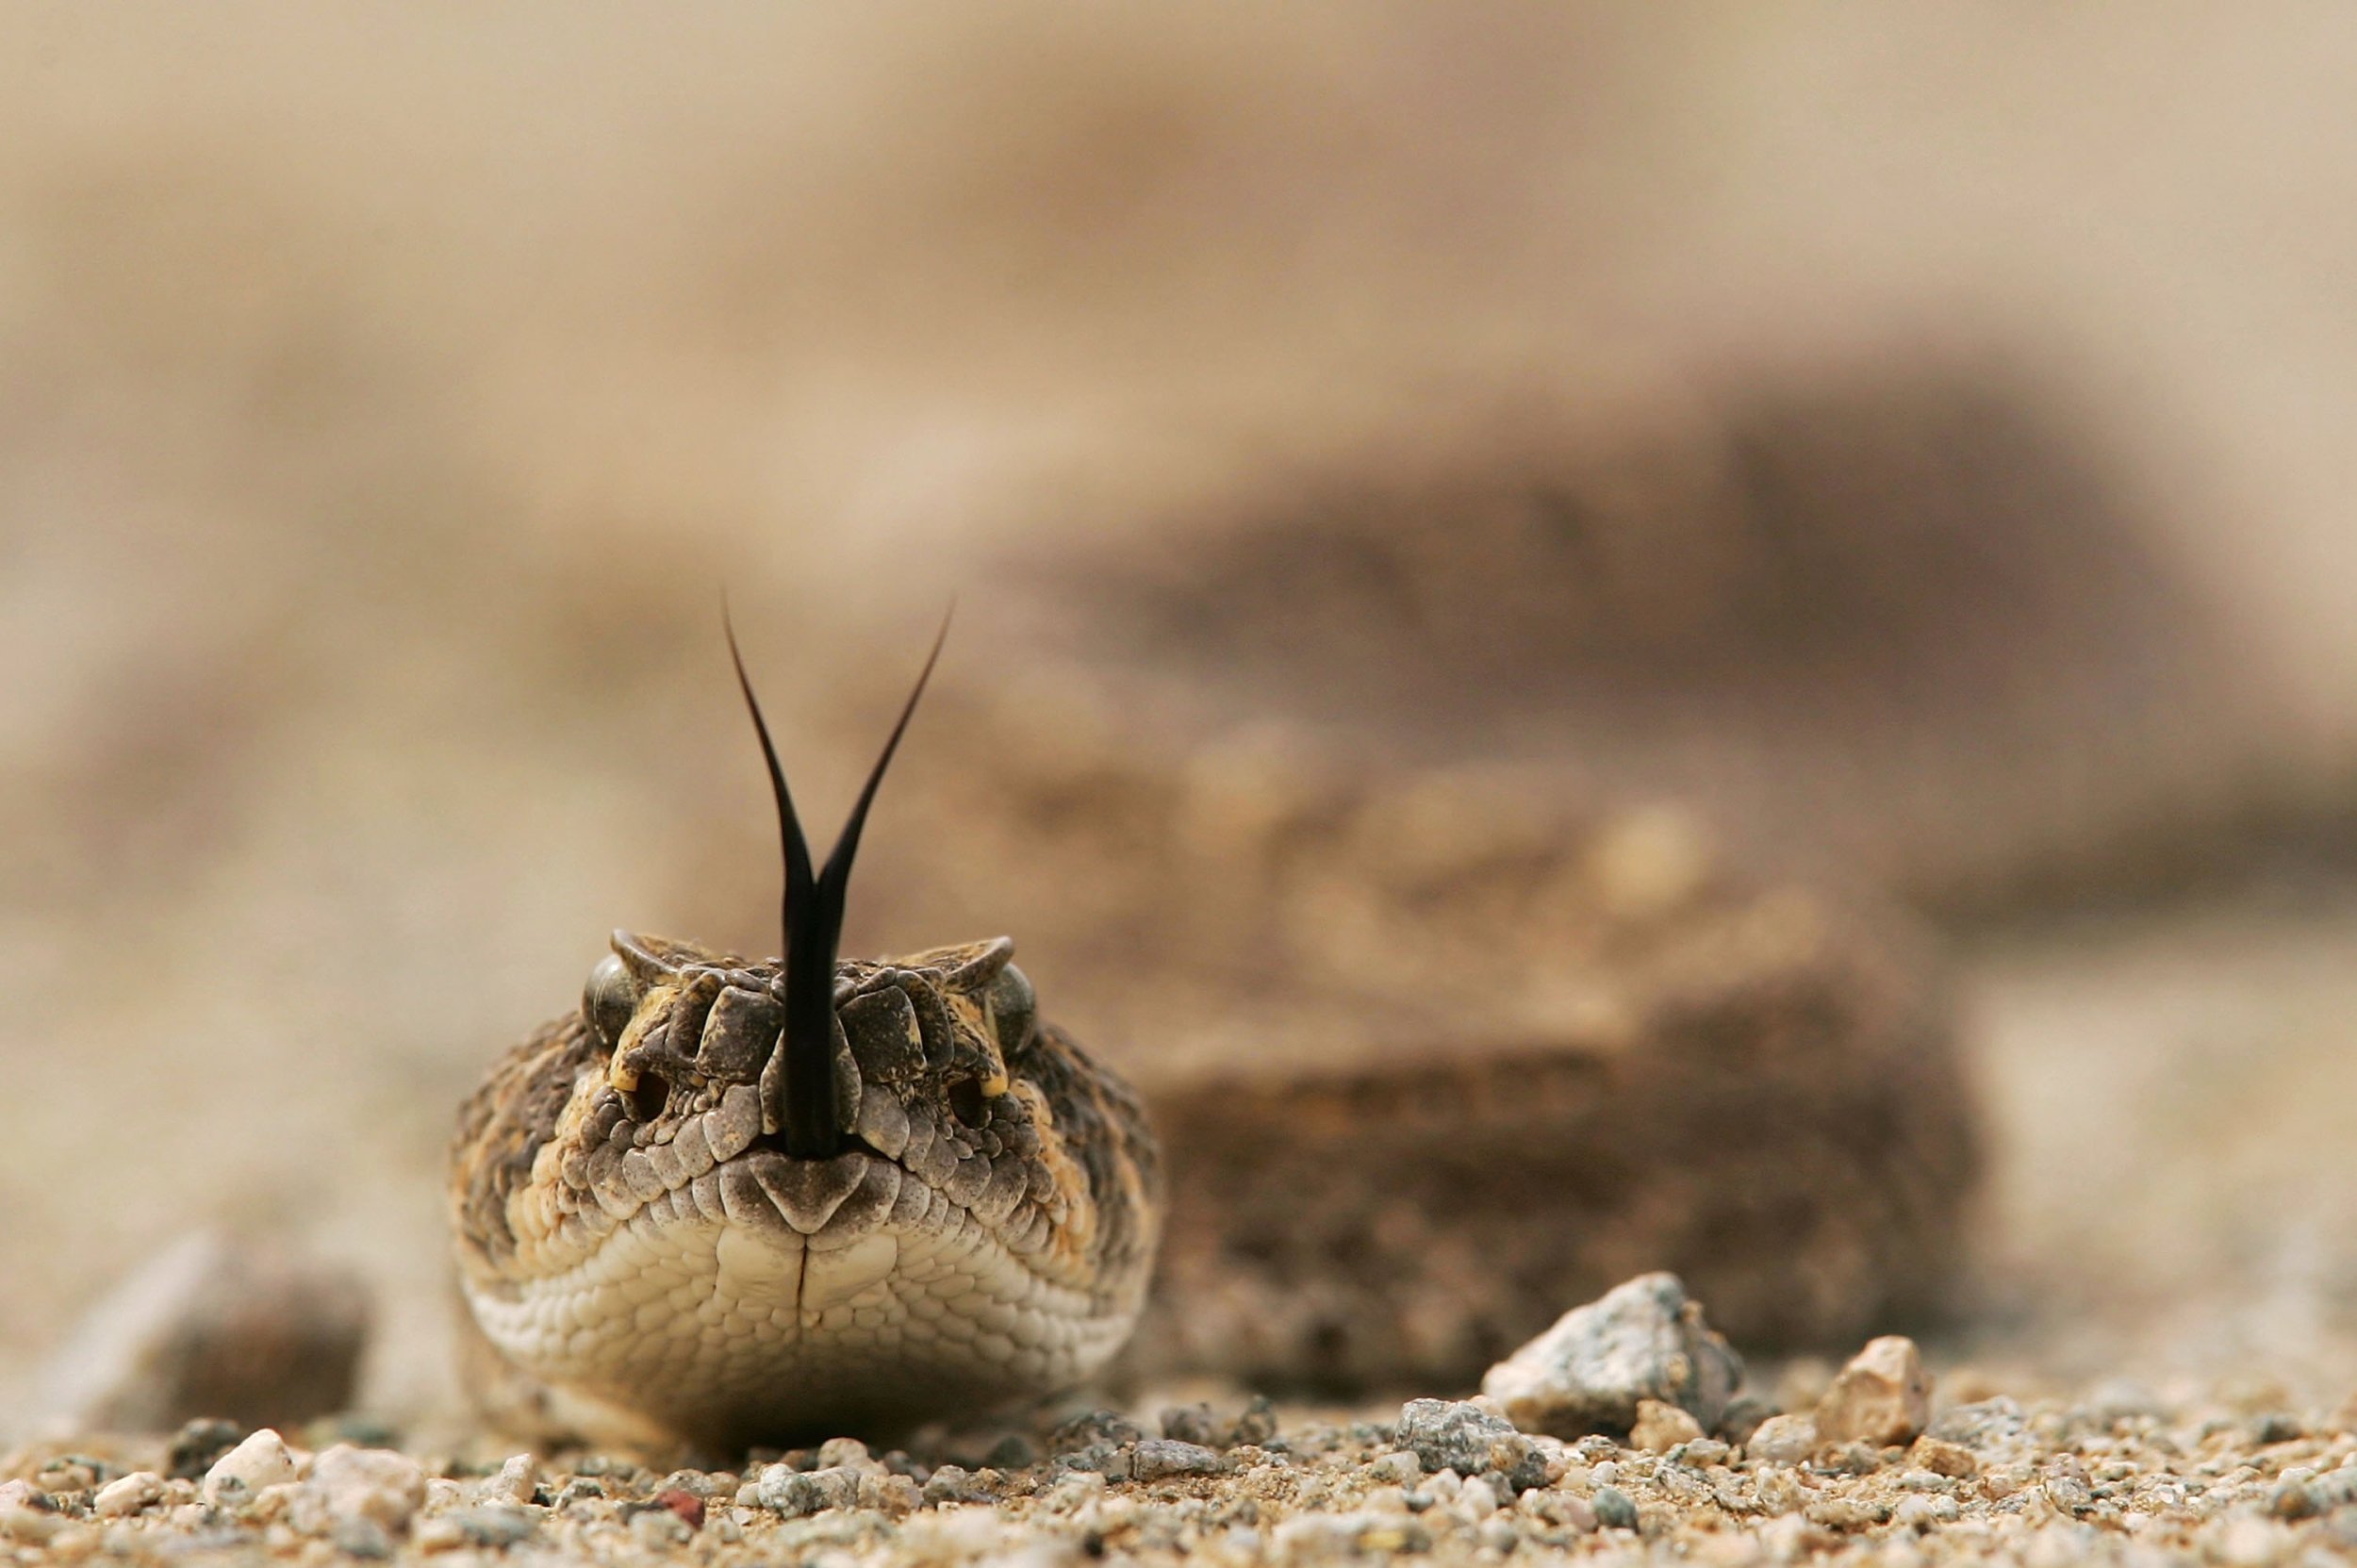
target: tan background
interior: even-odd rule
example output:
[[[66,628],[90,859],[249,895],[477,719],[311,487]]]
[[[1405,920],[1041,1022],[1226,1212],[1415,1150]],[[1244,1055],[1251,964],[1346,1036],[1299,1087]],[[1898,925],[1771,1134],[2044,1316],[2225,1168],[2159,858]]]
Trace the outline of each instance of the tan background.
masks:
[[[1528,388],[1605,410],[1673,397],[1695,377],[1798,374],[1867,347],[2000,357],[2106,454],[2277,704],[2257,745],[2287,774],[2331,781],[2357,741],[2357,18],[2322,8],[1660,11],[1651,8],[1193,8],[1152,15],[1038,8],[217,8],[9,6],[0,15],[0,964],[8,1133],[0,1143],[0,1382],[28,1366],[79,1302],[191,1219],[291,1224],[382,1279],[392,1317],[372,1396],[404,1412],[435,1388],[439,1223],[432,1177],[450,1105],[499,1044],[569,999],[606,927],[623,921],[761,945],[768,895],[750,869],[691,896],[678,869],[765,820],[713,641],[725,581],[791,722],[885,636],[914,649],[974,551],[1037,520],[1140,518],[1205,478],[1332,452]],[[2000,1134],[1987,1353],[2075,1371],[2233,1367],[2307,1386],[2347,1381],[2357,1263],[2348,1155],[2357,1126],[2357,907],[2294,855],[2291,891],[1979,938],[1970,982]],[[823,819],[864,759],[825,754],[796,766]],[[968,602],[956,656],[988,663],[992,606]]]

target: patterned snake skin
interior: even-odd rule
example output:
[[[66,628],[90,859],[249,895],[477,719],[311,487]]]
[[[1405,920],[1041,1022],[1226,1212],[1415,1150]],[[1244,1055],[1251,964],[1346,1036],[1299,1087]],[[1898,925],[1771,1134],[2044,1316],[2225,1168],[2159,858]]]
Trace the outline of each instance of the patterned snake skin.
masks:
[[[1163,1209],[1159,1149],[1129,1087],[1038,1016],[1033,991],[1005,938],[880,962],[836,960],[849,872],[868,808],[941,651],[939,638],[823,869],[815,866],[741,657],[735,670],[771,774],[786,866],[783,959],[758,965],[680,942],[620,933],[589,976],[578,1014],[549,1023],[499,1065],[463,1110],[453,1150],[451,1196],[463,1297],[491,1354],[487,1380],[530,1425],[652,1444],[682,1440],[716,1451],[847,1431],[877,1433],[1068,1386],[1095,1374],[1125,1343],[1145,1300]]]
[[[894,1428],[951,1409],[982,1408],[1086,1378],[1119,1348],[1142,1307],[1163,1197],[1157,1149],[1134,1096],[1060,1031],[1036,1019],[1031,990],[1004,939],[835,969],[833,1116],[846,1147],[829,1160],[799,1160],[783,1152],[780,968],[619,933],[592,976],[579,1015],[552,1021],[507,1057],[465,1106],[455,1147],[453,1198],[465,1299],[495,1351],[557,1397],[549,1414],[576,1430],[682,1437],[723,1452],[753,1442]]]

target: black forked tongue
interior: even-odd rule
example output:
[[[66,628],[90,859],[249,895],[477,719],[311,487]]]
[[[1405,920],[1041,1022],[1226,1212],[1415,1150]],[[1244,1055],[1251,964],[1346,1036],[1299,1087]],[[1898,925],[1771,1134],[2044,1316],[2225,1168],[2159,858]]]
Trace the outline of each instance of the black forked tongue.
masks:
[[[799,1159],[826,1159],[835,1154],[841,1142],[835,1115],[832,983],[851,868],[869,807],[939,656],[950,620],[946,616],[920,674],[825,864],[816,871],[781,764],[747,673],[724,606],[724,628],[738,681],[760,739],[776,800],[786,873],[782,910],[784,939],[784,1099],[782,1132],[786,1153]]]

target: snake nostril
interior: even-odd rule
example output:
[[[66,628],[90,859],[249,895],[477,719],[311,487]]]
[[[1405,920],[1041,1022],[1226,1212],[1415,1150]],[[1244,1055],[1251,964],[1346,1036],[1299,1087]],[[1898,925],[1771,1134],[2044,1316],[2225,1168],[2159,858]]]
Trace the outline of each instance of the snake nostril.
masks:
[[[966,1078],[952,1084],[948,1088],[949,1106],[957,1120],[967,1128],[981,1128],[989,1117],[980,1081]]]
[[[620,1092],[623,1102],[633,1120],[643,1124],[652,1121],[661,1115],[668,1102],[669,1087],[667,1080],[657,1073],[641,1071],[635,1088]]]

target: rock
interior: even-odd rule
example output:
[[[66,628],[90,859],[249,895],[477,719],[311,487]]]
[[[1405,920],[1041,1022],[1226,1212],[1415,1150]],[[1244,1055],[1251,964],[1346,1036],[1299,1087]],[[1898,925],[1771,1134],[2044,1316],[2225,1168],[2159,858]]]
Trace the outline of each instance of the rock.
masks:
[[[1522,1434],[1508,1421],[1467,1402],[1418,1398],[1404,1405],[1397,1428],[1397,1444],[1414,1454],[1426,1474],[1448,1468],[1461,1477],[1476,1474],[1491,1467],[1493,1448],[1504,1440],[1520,1438]]]
[[[1745,1445],[1745,1453],[1752,1459],[1773,1463],[1795,1464],[1805,1462],[1820,1446],[1820,1438],[1814,1416],[1805,1413],[1788,1413],[1772,1416],[1760,1424]]]
[[[202,1487],[206,1500],[218,1507],[236,1508],[253,1500],[264,1488],[292,1481],[297,1476],[297,1464],[279,1433],[269,1428],[260,1428],[218,1460],[206,1474]]]
[[[540,1475],[538,1461],[532,1453],[514,1454],[503,1461],[499,1471],[483,1481],[479,1489],[480,1500],[524,1504],[533,1503],[537,1495]]]
[[[1049,1455],[1063,1455],[1098,1446],[1120,1446],[1136,1443],[1146,1435],[1142,1429],[1115,1411],[1099,1410],[1086,1412],[1058,1426],[1048,1437],[1047,1446]]]
[[[455,1531],[454,1543],[494,1548],[509,1547],[533,1536],[539,1522],[534,1510],[513,1505],[488,1504],[469,1508],[454,1509],[432,1518],[420,1527],[416,1540],[420,1546],[429,1544],[428,1526]]]
[[[799,1473],[783,1463],[766,1465],[757,1477],[742,1485],[735,1500],[741,1506],[762,1508],[788,1518],[800,1517],[831,1509],[853,1507],[858,1500],[860,1474],[847,1466],[828,1467]]]
[[[1131,1477],[1140,1482],[1183,1476],[1203,1476],[1216,1474],[1228,1468],[1228,1461],[1217,1450],[1195,1444],[1164,1438],[1141,1440],[1135,1446],[1131,1463]]]
[[[1634,1501],[1616,1486],[1607,1485],[1597,1488],[1589,1502],[1598,1525],[1603,1527],[1635,1529],[1639,1523],[1639,1515]]]
[[[325,1533],[345,1521],[365,1517],[392,1533],[402,1530],[424,1502],[427,1489],[425,1472],[416,1461],[395,1451],[338,1444],[318,1454],[296,1505],[291,1523],[307,1533]]]
[[[1976,1456],[1967,1447],[1927,1434],[1918,1438],[1909,1453],[1909,1462],[1937,1476],[1953,1478],[1970,1478],[1979,1474],[1980,1462]]]
[[[977,1485],[969,1472],[960,1465],[947,1463],[934,1468],[922,1489],[922,1498],[926,1503],[934,1505],[991,1501],[993,1495]]]
[[[1630,1441],[1632,1446],[1643,1452],[1665,1453],[1680,1444],[1704,1439],[1704,1429],[1694,1417],[1680,1407],[1653,1399],[1643,1399],[1639,1402],[1637,1418],[1631,1428]]]
[[[1199,1403],[1167,1408],[1161,1411],[1160,1422],[1163,1438],[1205,1446],[1221,1446],[1219,1440],[1223,1433],[1223,1426],[1214,1414],[1209,1403]]]
[[[350,1405],[370,1322],[370,1295],[356,1274],[280,1248],[206,1230],[180,1240],[133,1273],[83,1316],[39,1378],[36,1405],[42,1424],[60,1430],[164,1431],[198,1417],[228,1418],[245,1427],[291,1427],[341,1410]]]
[[[1909,1444],[1929,1422],[1932,1383],[1914,1341],[1902,1336],[1884,1336],[1871,1341],[1842,1368],[1819,1402],[1815,1414],[1821,1439],[1827,1444],[1861,1442],[1879,1447]]]
[[[1707,1328],[1699,1303],[1690,1300],[1675,1275],[1657,1273],[1633,1279],[1594,1302],[1567,1312],[1554,1326],[1488,1371],[1481,1388],[1516,1428],[1568,1438],[1597,1429],[1627,1430],[1636,1424],[1640,1401],[1650,1399],[1683,1408],[1707,1430],[1722,1419],[1743,1374],[1740,1360],[1721,1336]]]
[[[1952,1408],[1940,1413],[1928,1427],[1929,1435],[1937,1439],[1977,1450],[2008,1444],[2023,1438],[2027,1429],[2026,1417],[2018,1403],[2011,1398],[2000,1396]]]
[[[1278,1427],[1274,1402],[1266,1395],[1255,1395],[1236,1419],[1228,1435],[1228,1446],[1247,1445],[1264,1445],[1277,1434]]]
[[[166,1475],[174,1479],[199,1480],[220,1457],[238,1445],[248,1435],[245,1428],[233,1422],[207,1418],[189,1421],[174,1435],[168,1448]]]
[[[162,1498],[165,1494],[163,1478],[153,1471],[139,1471],[125,1475],[99,1489],[92,1499],[93,1510],[102,1518],[117,1518],[137,1514]]]

